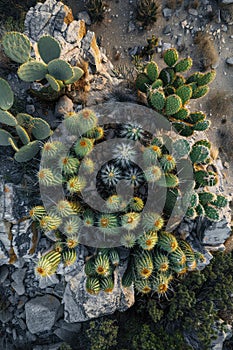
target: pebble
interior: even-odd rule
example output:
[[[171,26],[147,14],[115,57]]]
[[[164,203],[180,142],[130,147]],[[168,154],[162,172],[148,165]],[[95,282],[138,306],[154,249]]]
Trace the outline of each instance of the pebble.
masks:
[[[136,27],[135,26],[135,25],[131,20],[128,25],[128,33],[130,33],[134,31]]]
[[[0,283],[1,285],[4,281],[5,282],[6,279],[8,275],[8,267],[5,265],[4,265],[0,267]]]
[[[198,16],[198,11],[195,9],[190,8],[188,11],[189,14],[194,16]]]
[[[233,57],[230,57],[226,59],[226,63],[230,66],[233,66]],[[224,73],[225,73],[225,72],[224,71]]]
[[[163,15],[166,19],[167,18],[172,16],[172,10],[169,8],[164,8],[163,11]]]
[[[170,25],[166,25],[163,30],[163,34],[170,34],[172,29],[171,30],[171,26]]]
[[[35,112],[35,108],[34,105],[30,104],[28,105],[26,105],[26,112],[29,114],[33,114]]]

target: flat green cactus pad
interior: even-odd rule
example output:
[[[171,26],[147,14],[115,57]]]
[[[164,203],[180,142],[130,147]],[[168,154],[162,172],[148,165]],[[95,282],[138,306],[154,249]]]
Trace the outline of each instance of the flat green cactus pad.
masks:
[[[47,65],[41,62],[40,62],[33,60],[32,60],[21,65],[18,70],[18,75],[21,80],[28,82],[33,82],[39,80],[37,81],[44,79],[46,74],[47,74]]]
[[[61,91],[60,90],[60,86],[56,79],[52,76],[50,74],[46,74],[46,76],[45,76],[48,82],[54,91],[55,90],[57,92]]]
[[[63,60],[59,59],[55,59],[48,63],[48,70],[49,74],[53,76],[55,79],[65,81],[63,80],[67,80],[73,77],[73,70],[70,64]]]
[[[52,132],[48,123],[44,120],[40,118],[34,118],[33,121],[33,125],[31,130],[34,137],[38,140],[42,140],[50,136]]]
[[[36,141],[31,142],[19,149],[19,151],[15,153],[14,158],[17,162],[25,162],[30,160],[38,153],[40,149],[39,145],[39,141],[36,140]]]
[[[73,74],[72,78],[69,79],[64,82],[66,85],[75,83],[77,81],[83,76],[84,72],[81,68],[77,67],[73,67]]]
[[[1,78],[0,79],[0,108],[4,110],[7,110],[11,108],[13,104],[14,100],[14,95],[12,90],[10,86],[7,81]]]
[[[10,144],[9,139],[12,138],[12,135],[8,132],[2,129],[0,129],[0,146],[9,146]]]
[[[5,124],[11,126],[15,126],[17,125],[17,121],[15,117],[9,112],[8,111],[4,111],[0,109],[0,123]]]
[[[43,61],[47,64],[51,61],[60,57],[61,51],[60,45],[57,40],[56,40],[52,37],[49,35],[45,35],[40,38],[37,44],[39,53]]]
[[[2,39],[2,43],[4,50],[5,54],[12,60],[18,63],[23,63],[29,60],[30,59],[31,45],[30,41],[27,36],[21,33],[15,32],[9,32],[4,35]]]

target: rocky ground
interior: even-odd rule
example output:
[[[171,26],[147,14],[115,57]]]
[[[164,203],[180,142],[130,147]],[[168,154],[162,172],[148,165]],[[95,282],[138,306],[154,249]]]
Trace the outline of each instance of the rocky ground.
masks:
[[[75,21],[72,20],[71,11],[55,0],[47,0],[44,5],[39,4],[27,14],[25,25],[26,32],[34,42],[43,33],[49,33],[60,41],[66,58],[71,61],[84,59],[89,62],[89,69],[87,73],[87,93],[81,94],[70,90],[70,97],[62,97],[54,106],[46,103],[41,106],[37,99],[28,96],[26,92],[30,85],[18,81],[14,66],[10,72],[3,69],[9,62],[1,62],[1,72],[8,80],[17,96],[20,105],[35,116],[43,116],[55,128],[60,122],[65,112],[80,109],[83,102],[89,107],[110,99],[114,101],[119,98],[119,92],[122,88],[122,65],[126,65],[126,71],[131,68],[131,55],[136,54],[147,38],[153,34],[161,38],[160,43],[156,50],[155,59],[160,61],[161,52],[171,45],[177,47],[183,56],[190,54],[195,63],[194,68],[202,68],[197,46],[193,43],[194,35],[199,29],[203,32],[209,31],[218,52],[219,59],[213,63],[217,68],[217,78],[212,85],[211,97],[200,106],[212,117],[212,129],[208,134],[215,143],[224,162],[216,155],[216,161],[222,174],[221,181],[227,194],[231,194],[232,139],[231,135],[232,111],[230,107],[232,103],[232,51],[233,35],[232,31],[233,19],[232,5],[225,5],[221,9],[215,1],[199,0],[199,6],[186,8],[170,9],[164,3],[161,9],[161,14],[156,25],[145,32],[134,19],[135,13],[135,1],[107,1],[107,12],[103,23],[92,25],[86,13],[82,13],[85,3],[67,2],[73,9]],[[27,218],[29,209],[40,199],[35,175],[38,167],[38,162],[33,162],[28,166],[17,165],[12,159],[12,150],[4,149],[0,154],[1,163],[0,204],[0,307],[1,334],[0,349],[18,349],[49,350],[58,349],[62,341],[73,339],[75,347],[78,333],[82,332],[83,322],[105,314],[112,314],[115,310],[124,311],[134,303],[134,293],[132,289],[124,290],[120,287],[119,278],[124,268],[123,263],[116,275],[117,284],[113,293],[107,297],[100,293],[99,297],[93,297],[85,292],[85,279],[83,267],[87,251],[85,247],[80,247],[78,253],[78,263],[69,269],[61,267],[56,276],[47,280],[39,281],[34,274],[34,264],[39,252],[48,249],[52,243],[50,238],[43,236],[31,227],[31,221]],[[227,219],[213,225],[199,221],[194,223],[187,220],[183,222],[180,231],[186,232],[198,249],[202,245],[208,262],[211,258],[211,251],[225,249],[223,244],[231,232],[229,225],[229,212],[225,212]],[[138,96],[130,94],[125,86],[125,99],[136,101]],[[102,37],[100,50],[96,42],[95,35],[92,30],[96,31],[97,39]],[[215,349],[221,349],[223,337],[217,341]],[[83,30],[84,18],[89,31],[85,34]],[[210,23],[210,15],[213,11],[214,16]],[[126,258],[124,249],[121,257]],[[113,73],[118,69],[118,77]],[[216,104],[217,96],[220,102]],[[220,106],[225,101],[224,108]]]

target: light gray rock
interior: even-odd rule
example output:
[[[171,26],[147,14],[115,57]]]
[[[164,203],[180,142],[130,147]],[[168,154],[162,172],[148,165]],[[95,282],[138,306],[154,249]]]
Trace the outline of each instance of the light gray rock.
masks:
[[[188,11],[189,14],[193,16],[198,16],[198,11],[196,9],[190,8]]]
[[[171,48],[172,47],[171,43],[163,43],[162,47],[162,51],[166,51],[166,50]]]
[[[233,4],[233,0],[220,0],[219,2],[223,4]]]
[[[80,20],[84,20],[85,24],[87,25],[91,25],[92,21],[91,23],[91,19],[87,11],[82,11],[78,13],[78,19]]]
[[[163,30],[163,34],[170,34],[172,29],[171,30],[171,26],[170,25],[166,25]]]
[[[10,321],[13,317],[13,313],[11,312],[7,309],[5,310],[1,310],[0,313],[0,320],[2,323],[6,323]]]
[[[210,224],[205,228],[204,229],[204,225],[202,225],[203,229],[203,237],[202,241],[204,245],[211,246],[215,247],[220,245],[225,242],[227,238],[231,235],[231,229],[226,219],[222,219],[221,221],[217,222],[213,222]]]
[[[26,16],[25,21],[25,32],[33,41],[38,41],[39,37],[45,34],[49,34],[53,37],[54,30],[58,30],[62,29],[63,25],[67,12],[63,3],[59,1],[53,0],[47,0],[44,4],[40,4],[40,6],[31,7]]]
[[[169,8],[164,8],[163,11],[163,15],[166,19],[167,18],[172,16],[172,10]]]
[[[112,314],[117,310],[123,312],[133,305],[134,301],[134,294],[133,287],[127,288],[122,288],[120,280],[123,273],[124,268],[120,266],[119,270],[114,272],[115,282],[115,286],[112,293],[105,293],[101,291],[99,294],[94,296],[88,293],[85,288],[86,278],[84,270],[84,266],[80,265],[74,277],[69,280],[63,298],[65,318],[64,318],[66,322],[81,322],[102,316]]]
[[[226,59],[226,63],[230,66],[233,66],[233,57],[230,57]]]
[[[90,63],[96,67],[96,70],[97,72],[101,70],[102,65],[101,64],[101,53],[97,44],[96,39],[95,33],[90,31],[87,31],[87,33],[83,39],[81,44],[81,48],[84,50],[86,57]]]
[[[6,279],[8,275],[9,271],[8,272],[8,267],[5,265],[4,265],[0,267],[0,284],[4,283],[4,282]]]
[[[34,105],[30,104],[31,105],[26,105],[26,112],[29,114],[33,114],[35,112],[35,108]]]
[[[80,46],[81,40],[83,36],[80,35],[81,30],[82,32],[82,27],[86,25],[83,22],[83,20],[78,20],[80,21],[73,20],[69,25],[66,31],[66,36],[65,38],[68,43],[75,44],[75,46],[81,47]]]
[[[130,21],[128,25],[128,33],[129,33],[133,32],[136,28],[134,23],[131,21]]]
[[[55,109],[55,114],[57,117],[61,117],[65,115],[70,112],[73,112],[73,103],[71,99],[67,96],[65,95],[61,97],[56,104]]]
[[[23,295],[25,292],[25,288],[23,282],[25,276],[26,270],[27,269],[17,269],[11,276],[14,282],[12,282],[11,286],[12,286],[18,295]]]
[[[59,300],[55,297],[51,295],[45,295],[43,296],[34,298],[29,301],[25,304],[26,318],[26,323],[29,330],[32,334],[34,334],[48,330],[51,330],[56,321],[58,315],[59,307],[60,309],[60,304]]]

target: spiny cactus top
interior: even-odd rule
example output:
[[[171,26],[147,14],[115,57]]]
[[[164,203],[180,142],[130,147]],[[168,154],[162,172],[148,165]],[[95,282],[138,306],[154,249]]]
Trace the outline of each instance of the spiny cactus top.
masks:
[[[68,266],[76,261],[77,257],[75,253],[78,246],[87,232],[87,227],[95,227],[95,235],[102,235],[107,239],[118,237],[119,245],[129,249],[131,258],[122,280],[123,286],[127,287],[133,283],[137,291],[144,293],[155,291],[160,295],[168,293],[173,276],[182,274],[194,269],[202,257],[195,253],[189,244],[180,240],[173,233],[167,232],[165,228],[177,201],[181,204],[175,210],[184,210],[187,216],[193,219],[198,216],[206,216],[209,220],[216,221],[220,220],[221,208],[228,203],[223,195],[216,195],[205,188],[207,180],[208,186],[216,184],[217,174],[210,172],[208,167],[211,163],[210,149],[211,145],[208,140],[200,140],[191,145],[186,139],[179,138],[175,141],[167,135],[156,136],[136,124],[130,128],[128,123],[122,123],[111,126],[122,139],[130,140],[114,147],[112,159],[104,163],[95,175],[95,160],[92,156],[96,146],[103,142],[110,126],[98,126],[96,114],[92,111],[87,109],[66,116],[64,124],[68,131],[76,135],[77,139],[66,156],[58,151],[63,149],[59,141],[49,141],[45,143],[42,152],[44,163],[38,174],[40,185],[46,189],[62,185],[67,198],[52,204],[49,208],[38,206],[32,209],[30,214],[42,230],[56,230],[57,241],[53,250],[61,254],[54,261],[52,253],[46,254],[39,260],[36,272],[42,277],[53,273],[58,263],[63,262],[64,266]],[[87,276],[86,288],[89,293],[97,294],[102,290],[110,293],[114,287],[114,270],[120,261],[118,248],[99,248],[87,262],[85,268]],[[83,201],[82,191],[85,191],[89,177],[96,176],[97,189],[106,202],[103,212],[95,211]],[[162,214],[155,211],[143,211],[146,205],[148,184],[166,189],[166,198]],[[187,182],[188,192],[182,195],[179,166],[184,167],[188,158],[192,165],[196,182]],[[117,194],[117,185],[124,181],[125,186],[134,189],[129,198],[124,198],[124,194]],[[143,169],[137,165],[137,155],[138,151],[143,161]],[[140,147],[133,147],[131,142],[138,142]],[[216,179],[212,183],[207,179],[212,176]],[[48,270],[38,270],[38,266]],[[100,128],[102,134],[95,132]],[[78,174],[81,168],[83,174]]]

